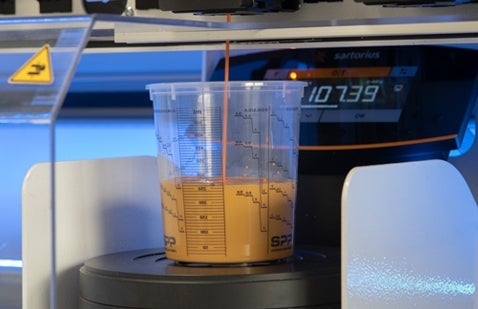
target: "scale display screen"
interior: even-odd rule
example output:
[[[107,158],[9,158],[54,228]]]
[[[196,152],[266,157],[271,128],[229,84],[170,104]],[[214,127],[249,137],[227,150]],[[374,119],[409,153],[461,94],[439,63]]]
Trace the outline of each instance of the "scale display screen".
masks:
[[[231,80],[298,80],[308,82],[301,104],[300,155],[301,161],[310,156],[310,165],[301,164],[307,170],[313,170],[323,158],[325,168],[335,165],[344,167],[344,171],[351,166],[429,158],[446,158],[450,150],[459,148],[468,123],[477,100],[478,90],[478,51],[442,46],[388,46],[384,47],[365,47],[302,49],[293,49],[235,56],[230,59],[229,75]],[[224,80],[224,62],[220,62],[213,73],[211,80]]]
[[[321,122],[359,122],[370,121],[371,117],[373,121],[390,122],[398,122],[402,108],[406,101],[410,86],[417,72],[417,66],[370,66],[368,67],[341,67],[306,69],[271,69],[266,72],[265,79],[288,78],[286,79],[308,81],[308,86],[305,90],[302,106],[303,115],[302,122],[318,122],[317,116],[321,116]],[[333,110],[341,110],[339,112]]]
[[[359,107],[368,108],[376,106],[385,107],[393,107],[400,106],[406,98],[410,81],[416,74],[417,66],[397,66],[395,67],[363,67],[341,68],[329,68],[294,70],[288,70],[288,78],[294,80],[305,80],[309,81],[309,86],[306,91],[305,98],[302,108],[351,108],[355,108]],[[266,73],[266,78],[271,75],[277,75],[277,70],[272,70]]]

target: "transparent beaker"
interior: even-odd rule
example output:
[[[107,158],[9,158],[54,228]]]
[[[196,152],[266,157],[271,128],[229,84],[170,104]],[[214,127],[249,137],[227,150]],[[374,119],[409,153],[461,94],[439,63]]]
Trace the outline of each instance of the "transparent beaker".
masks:
[[[306,83],[294,81],[230,81],[226,82],[194,82],[147,85],[153,103],[158,152],[158,163],[166,256],[172,260],[191,263],[248,263],[275,260],[288,257],[293,253],[294,213],[296,193],[300,115],[300,103]]]

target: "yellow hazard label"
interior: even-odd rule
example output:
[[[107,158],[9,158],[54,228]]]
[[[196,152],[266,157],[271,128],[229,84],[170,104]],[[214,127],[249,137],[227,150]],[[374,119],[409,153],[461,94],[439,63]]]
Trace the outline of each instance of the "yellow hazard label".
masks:
[[[53,81],[53,73],[51,60],[50,53],[50,46],[46,44],[35,54],[19,69],[9,78],[8,82],[16,84],[51,84]]]

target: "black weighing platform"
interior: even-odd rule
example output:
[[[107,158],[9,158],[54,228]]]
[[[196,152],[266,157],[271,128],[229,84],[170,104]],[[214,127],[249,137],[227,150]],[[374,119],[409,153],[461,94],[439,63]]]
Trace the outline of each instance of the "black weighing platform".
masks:
[[[121,308],[209,308],[247,309],[258,308],[316,308],[331,309],[340,308],[340,258],[338,249],[317,249],[304,248],[296,250],[295,256],[285,260],[269,263],[260,263],[249,265],[228,265],[180,264],[167,259],[162,249],[153,249],[130,251],[97,257],[86,261],[80,270],[80,309]]]

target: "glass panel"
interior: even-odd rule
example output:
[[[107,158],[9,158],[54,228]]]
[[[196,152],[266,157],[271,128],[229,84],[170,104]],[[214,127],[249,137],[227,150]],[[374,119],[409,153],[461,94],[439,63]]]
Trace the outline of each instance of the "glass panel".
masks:
[[[83,17],[33,18],[0,18],[0,171],[2,175],[0,179],[0,272],[11,272],[15,268],[19,275],[23,265],[23,276],[31,276],[35,270],[28,266],[25,261],[34,259],[36,247],[29,242],[28,224],[41,225],[44,231],[50,235],[49,242],[36,245],[48,249],[49,255],[48,259],[43,259],[40,266],[50,270],[50,286],[55,287],[56,278],[55,269],[55,239],[54,235],[55,209],[54,190],[54,165],[55,141],[54,136],[56,116],[62,104],[80,56],[88,38],[93,21],[88,15]],[[29,182],[28,175],[30,168],[38,162],[46,162],[49,166],[45,175],[42,188],[37,188],[50,207],[46,214],[41,214],[36,218],[22,218],[22,186]],[[28,280],[32,286],[22,287],[31,291],[37,288],[35,284],[43,286],[43,298],[31,299],[23,293],[23,307],[46,307],[55,308],[55,288],[48,288],[47,284]]]

